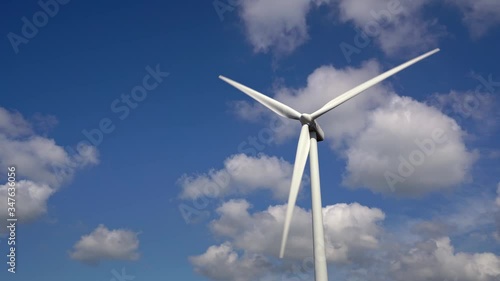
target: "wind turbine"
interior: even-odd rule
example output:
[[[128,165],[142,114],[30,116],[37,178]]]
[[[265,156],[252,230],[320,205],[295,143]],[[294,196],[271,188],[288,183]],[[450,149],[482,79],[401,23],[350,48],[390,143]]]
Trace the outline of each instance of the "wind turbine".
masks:
[[[359,85],[335,98],[316,111],[311,114],[301,113],[286,105],[239,83],[223,76],[218,77],[243,92],[280,116],[300,121],[302,126],[298,142],[287,208],[280,252],[280,258],[283,258],[292,216],[305,166],[309,153],[312,206],[313,232],[313,244],[315,271],[315,281],[328,281],[327,270],[322,209],[317,142],[324,140],[324,133],[316,120],[319,117],[333,109],[371,87],[406,68],[430,56],[439,51],[439,49],[435,49],[430,51],[379,75]]]

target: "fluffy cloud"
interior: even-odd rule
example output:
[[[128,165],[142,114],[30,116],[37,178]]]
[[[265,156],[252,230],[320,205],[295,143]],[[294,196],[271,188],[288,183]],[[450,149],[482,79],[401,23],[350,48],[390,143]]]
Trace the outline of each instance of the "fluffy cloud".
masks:
[[[238,281],[257,280],[261,277],[273,267],[271,263],[264,257],[257,255],[250,255],[246,254],[241,257],[229,242],[224,244],[209,247],[204,254],[190,258],[191,263],[195,266],[196,272],[212,280],[227,281]]]
[[[382,0],[369,1],[357,0],[336,0],[331,2],[338,7],[341,22],[352,22],[361,30],[364,35],[374,40],[382,49],[386,54],[391,55],[402,53],[415,54],[435,47],[440,36],[444,35],[444,27],[438,24],[435,19],[426,20],[422,16],[422,8],[431,1],[426,0],[410,1],[402,1],[394,0],[390,1]]]
[[[287,205],[270,206],[267,210],[253,213],[249,213],[250,204],[244,200],[229,200],[216,210],[220,218],[210,223],[210,228],[216,236],[228,239],[236,248],[241,249],[248,253],[256,253],[274,257],[278,257]],[[380,230],[378,223],[386,217],[379,209],[371,208],[354,203],[352,204],[337,204],[323,208],[327,257],[328,261],[332,262],[345,263],[354,261],[364,258],[369,250],[377,249]],[[294,211],[293,222],[290,229],[288,242],[285,254],[285,258],[292,260],[302,260],[312,256],[312,236],[311,213],[297,206]]]
[[[347,173],[344,179],[344,183],[350,186],[362,186],[367,187],[376,192],[394,192],[399,195],[419,195],[444,188],[449,188],[467,180],[471,166],[477,157],[475,153],[469,152],[463,141],[463,133],[453,119],[446,116],[437,110],[406,97],[394,96],[386,106],[381,107],[370,115],[370,121],[366,129],[361,132],[346,152],[347,160]]]
[[[250,42],[253,46],[255,52],[267,52],[272,50],[278,53],[282,53],[286,54],[291,52],[296,48],[304,43],[308,38],[306,17],[311,7],[312,0],[278,0],[274,1],[256,0],[242,0],[240,15],[245,25],[247,37]]]
[[[21,180],[15,184],[16,191],[15,200],[23,203],[16,204],[16,217],[17,217],[24,222],[30,222],[47,212],[47,206],[46,206],[48,198],[54,193],[54,190],[45,184],[38,184],[34,182],[25,180]],[[8,217],[8,213],[2,210],[8,211],[7,201],[9,184],[4,185],[0,185],[0,211],[0,219],[3,223]]]
[[[374,0],[370,1],[358,0],[299,0],[287,1],[241,0],[240,5],[240,16],[244,24],[247,38],[254,48],[254,52],[264,52],[273,51],[279,54],[289,54],[309,39],[307,21],[308,16],[317,6],[328,6],[336,16],[336,20],[342,23],[351,23],[355,25],[357,34],[362,35],[367,43],[359,43],[357,47],[363,47],[373,41],[388,55],[394,56],[399,54],[410,55],[436,47],[440,38],[447,36],[447,31],[445,26],[439,23],[438,18],[430,17],[425,13],[425,9],[437,3],[429,0]],[[495,0],[445,0],[449,7],[457,7],[462,15],[464,23],[468,26],[472,37],[479,37],[500,23],[500,4]]]
[[[366,2],[361,0],[302,0],[284,1],[242,0],[240,7],[240,14],[245,26],[247,37],[256,52],[267,52],[271,50],[281,54],[290,53],[308,39],[307,16],[314,7],[328,5],[334,11],[338,11],[338,19],[342,22],[352,22],[375,40],[386,53],[392,55],[401,51],[413,53],[428,49],[436,45],[438,38],[444,34],[444,27],[438,24],[436,19],[424,20],[421,14],[422,7],[430,1],[425,0],[415,1],[391,1],[379,0]]]
[[[220,170],[212,170],[205,174],[192,176],[185,175],[180,178],[178,182],[182,189],[181,198],[186,199],[194,199],[206,196],[210,198],[219,197],[231,194],[247,194],[254,191],[266,189],[271,191],[275,198],[280,199],[287,199],[293,167],[290,163],[280,158],[267,156],[262,154],[256,157],[253,157],[242,154],[238,154],[227,158],[224,162],[224,168]]]
[[[494,281],[500,277],[500,257],[492,252],[464,252],[455,250],[449,235],[473,234],[486,231],[484,219],[491,226],[493,218],[491,204],[494,200],[485,195],[464,199],[443,209],[444,213],[434,216],[429,222],[411,218],[405,224],[383,225],[385,214],[379,209],[366,207],[356,203],[350,204],[337,204],[323,208],[327,256],[330,265],[335,264],[335,270],[329,274],[343,280],[412,281],[428,280],[435,281]],[[209,247],[205,253],[189,258],[198,273],[212,280],[257,280],[261,281],[276,280],[292,280],[310,278],[313,272],[312,253],[311,213],[296,206],[284,261],[276,259],[279,251],[283,222],[286,209],[285,205],[270,206],[266,210],[251,212],[252,205],[244,200],[230,200],[221,205],[217,210],[218,218],[210,223],[209,227],[211,231],[222,244]],[[477,245],[477,241],[470,244],[461,237],[459,246]]]
[[[137,260],[139,256],[138,252],[139,242],[137,234],[129,230],[122,229],[110,230],[103,225],[99,225],[94,231],[87,235],[82,236],[80,240],[73,246],[73,250],[69,253],[71,258],[87,264],[95,265],[104,260]]]
[[[469,29],[470,33],[473,38],[477,38],[483,36],[487,31],[496,26],[500,24],[500,2],[495,0],[447,0],[447,2],[458,7],[462,13],[463,21]]]
[[[59,189],[61,185],[71,180],[77,170],[89,165],[98,164],[98,153],[95,147],[83,145],[77,147],[77,151],[71,155],[62,147],[56,144],[54,140],[36,134],[35,129],[42,122],[41,130],[45,130],[51,124],[55,124],[53,117],[44,117],[37,114],[35,125],[31,124],[20,114],[16,112],[10,112],[0,106],[0,169],[7,172],[7,167],[16,166],[17,195],[24,203],[18,206],[19,210],[17,214],[20,221],[25,222],[30,221],[46,213],[47,200]],[[7,185],[0,185],[0,206],[7,201]],[[1,207],[0,212],[0,218],[7,217],[7,208]],[[0,179],[6,181],[5,175],[0,175]]]
[[[436,281],[448,280],[467,281],[492,281],[497,280],[500,276],[500,257],[490,253],[476,253],[472,254],[455,251],[448,237],[441,238],[418,243],[405,254],[401,255],[391,266],[391,274],[396,281],[419,281],[423,280]]]

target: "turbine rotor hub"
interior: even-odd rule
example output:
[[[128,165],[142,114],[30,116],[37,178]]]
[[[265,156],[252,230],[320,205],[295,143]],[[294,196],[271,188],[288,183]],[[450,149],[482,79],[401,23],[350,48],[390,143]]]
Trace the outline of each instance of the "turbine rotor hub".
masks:
[[[303,125],[306,124],[310,125],[313,124],[313,120],[311,115],[309,114],[304,114],[306,113],[302,114],[301,113],[300,120],[300,121]]]

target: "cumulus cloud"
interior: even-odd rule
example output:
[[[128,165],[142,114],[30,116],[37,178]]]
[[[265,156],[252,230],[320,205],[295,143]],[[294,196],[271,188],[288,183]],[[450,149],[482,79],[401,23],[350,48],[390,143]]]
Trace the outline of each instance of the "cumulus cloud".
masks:
[[[493,0],[447,0],[448,3],[455,6],[459,8],[462,14],[462,18],[465,25],[466,24],[469,29],[470,33],[473,38],[478,38],[484,35],[489,30],[495,27],[500,24],[500,2]]]
[[[286,1],[242,0],[240,4],[240,15],[244,23],[247,37],[256,52],[264,52],[273,51],[280,54],[289,54],[309,39],[307,21],[308,14],[316,7],[323,6],[329,6],[333,11],[338,12],[338,20],[344,23],[352,22],[367,36],[372,37],[387,54],[392,55],[403,52],[413,53],[428,49],[436,45],[437,41],[444,33],[444,27],[437,23],[437,19],[424,19],[422,12],[423,6],[431,2],[427,0],[413,1],[392,1],[378,0],[374,1],[350,0],[300,0]]]
[[[129,230],[121,229],[110,230],[101,223],[94,231],[87,235],[82,236],[78,242],[73,246],[73,250],[69,253],[71,258],[91,265],[96,265],[105,260],[137,260],[139,257],[139,253],[137,252],[139,245],[137,234]]]
[[[495,201],[485,195],[456,202],[456,206],[446,207],[441,214],[433,216],[429,221],[410,218],[406,225],[400,226],[383,225],[386,216],[380,209],[363,206],[357,203],[326,206],[323,211],[327,256],[328,263],[335,266],[334,276],[341,276],[346,280],[405,281],[429,280],[434,281],[494,281],[500,277],[499,256],[492,252],[464,252],[455,250],[450,235],[472,234],[471,239],[476,239],[485,233],[484,220],[491,226],[493,215],[491,205]],[[209,228],[218,241],[223,240],[222,244],[211,246],[201,255],[190,257],[191,262],[198,273],[212,280],[291,280],[308,278],[313,273],[312,252],[311,212],[296,206],[284,260],[277,260],[278,256],[286,205],[275,205],[261,211],[252,211],[252,205],[245,200],[232,199],[222,204],[216,211],[219,217],[209,224]],[[460,238],[462,248],[467,242]]]
[[[273,51],[280,54],[288,54],[301,45],[308,39],[306,17],[311,7],[312,0],[277,0],[273,1],[257,0],[242,0],[240,6],[241,6],[240,15],[244,23],[247,37],[254,48],[254,52],[264,52]]]
[[[243,154],[238,154],[227,158],[224,162],[224,168],[219,170],[212,170],[205,174],[189,176],[184,174],[177,182],[182,187],[181,198],[186,199],[194,199],[206,196],[210,198],[221,197],[232,194],[246,194],[260,190],[269,190],[276,199],[287,199],[293,167],[290,163],[280,158],[268,156],[263,154],[254,157]]]
[[[195,267],[196,272],[212,280],[227,281],[238,281],[257,280],[271,270],[273,266],[264,256],[248,254],[241,255],[233,248],[231,244],[226,242],[226,243],[209,247],[206,252],[198,256],[190,257],[190,261]]]
[[[398,195],[410,196],[423,194],[433,191],[454,186],[466,181],[471,167],[477,157],[476,153],[470,152],[466,147],[463,140],[463,133],[453,119],[446,116],[437,110],[406,97],[394,96],[387,105],[379,108],[370,117],[370,121],[366,129],[361,132],[346,152],[347,160],[346,174],[344,178],[344,184],[355,187],[364,186],[376,192],[384,193],[393,192]]]
[[[490,253],[476,253],[472,254],[460,252],[456,252],[448,236],[434,240],[430,240],[418,243],[405,254],[401,255],[392,265],[391,270],[391,274],[396,281],[419,281],[423,280],[436,281],[448,280],[467,281],[492,281],[497,280],[500,276],[500,257]]]
[[[94,146],[80,145],[74,154],[70,154],[53,140],[36,134],[33,128],[39,127],[42,118],[44,123],[54,124],[54,117],[42,117],[38,115],[34,119],[40,121],[34,125],[27,121],[20,113],[12,112],[0,107],[0,169],[6,171],[7,167],[15,166],[18,192],[17,197],[23,198],[23,204],[19,205],[18,219],[22,222],[28,222],[46,213],[47,200],[65,183],[69,182],[77,170],[89,165],[94,165],[98,163],[98,151]],[[7,201],[7,184],[0,185],[0,205]],[[0,208],[0,218],[7,217],[7,208]],[[0,175],[0,179],[7,181],[4,175]],[[44,120],[48,118],[50,121]]]
[[[255,52],[261,52],[265,53],[271,51],[278,54],[289,54],[309,39],[307,20],[310,13],[320,6],[329,7],[335,15],[335,20],[344,23],[350,23],[355,26],[357,34],[362,36],[362,40],[343,52],[357,48],[362,48],[373,41],[388,55],[392,56],[399,55],[409,56],[436,47],[440,39],[448,35],[446,27],[436,18],[425,13],[425,9],[432,5],[436,5],[436,1],[424,0],[374,0],[370,1],[358,0],[297,0],[287,1],[243,0],[239,2],[240,16],[244,25],[247,38],[252,45]],[[464,22],[469,29],[472,37],[477,38],[483,35],[500,23],[500,4],[495,0],[446,0],[447,6],[456,7],[461,12]]]
[[[216,236],[228,239],[236,248],[241,249],[248,253],[256,253],[274,257],[278,257],[286,210],[286,205],[271,206],[264,211],[250,213],[250,204],[244,200],[230,200],[217,209],[219,218],[211,222],[210,229]],[[354,202],[353,204],[339,204],[323,207],[327,256],[328,261],[342,263],[357,261],[365,257],[366,253],[378,247],[378,238],[381,230],[378,224],[386,217],[380,209],[366,207]],[[291,226],[285,256],[288,260],[302,260],[312,256],[312,235],[311,212],[297,206],[294,210],[293,222]]]
[[[15,200],[20,203],[15,205],[16,213],[15,211],[16,217],[24,222],[29,222],[39,217],[47,212],[47,200],[55,191],[46,184],[38,184],[34,182],[25,180],[21,180],[15,184]],[[7,212],[9,207],[7,202],[9,184],[5,184],[0,186],[0,207],[2,211],[5,210],[5,212],[0,212],[0,219],[4,222],[9,217]]]
[[[361,32],[365,38],[370,38],[376,42],[387,55],[404,54],[412,55],[419,52],[433,48],[437,45],[438,40],[444,33],[444,27],[437,23],[437,19],[424,19],[422,12],[423,7],[431,1],[426,0],[410,1],[401,1],[395,0],[391,1],[381,0],[370,1],[356,0],[336,0],[330,1],[339,11],[340,20],[343,22],[352,22]]]

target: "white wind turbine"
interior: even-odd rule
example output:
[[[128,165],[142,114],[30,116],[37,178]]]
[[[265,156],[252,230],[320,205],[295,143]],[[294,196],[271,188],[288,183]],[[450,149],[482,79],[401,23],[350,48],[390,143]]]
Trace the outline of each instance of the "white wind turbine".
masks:
[[[324,133],[316,120],[319,117],[371,87],[391,76],[425,58],[439,51],[439,49],[435,49],[396,67],[366,82],[359,85],[335,98],[316,111],[311,114],[301,113],[284,104],[230,79],[223,76],[218,77],[246,94],[271,110],[281,116],[301,121],[302,127],[298,143],[289,196],[280,252],[280,258],[283,258],[291,220],[308,154],[310,154],[310,170],[313,226],[313,244],[315,271],[315,281],[328,281],[327,271],[321,197],[317,142],[324,140]]]

